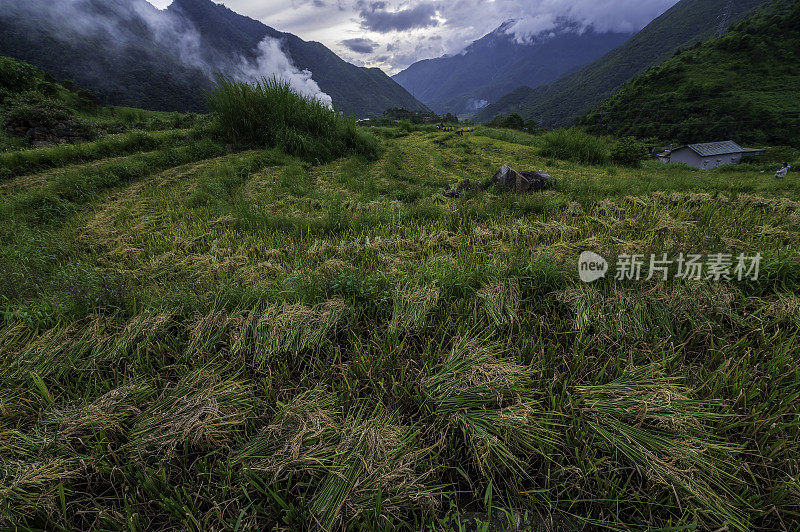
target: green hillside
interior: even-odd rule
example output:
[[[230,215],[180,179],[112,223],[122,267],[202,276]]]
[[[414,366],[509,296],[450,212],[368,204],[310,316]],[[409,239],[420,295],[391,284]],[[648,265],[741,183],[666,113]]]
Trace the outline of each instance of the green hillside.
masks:
[[[536,36],[532,36],[530,42],[519,42],[511,30],[515,21],[509,21],[470,45],[460,53],[419,61],[392,78],[438,113],[471,114],[489,102],[493,102],[520,85],[540,86],[555,81],[563,75],[592,62],[631,37],[632,32],[597,32],[590,28],[583,32],[578,24],[561,21],[554,27]]]
[[[187,128],[198,124],[204,120],[200,115],[171,112],[147,111],[140,109],[106,106],[101,105],[93,92],[83,89],[70,90],[57,83],[53,77],[34,66],[8,57],[0,56],[0,153],[33,147],[42,147],[60,144],[48,157],[31,158],[32,164],[18,164],[13,167],[0,167],[0,174],[23,173],[41,167],[41,163],[51,166],[58,166],[68,161],[79,161],[86,155],[85,142],[105,136],[100,142],[102,151],[108,155],[130,147],[140,148],[153,145],[152,139],[143,139],[138,132]],[[162,134],[156,144],[170,136]]]
[[[729,139],[742,141],[787,144],[800,144],[800,3],[789,0],[773,0],[752,17],[740,23],[722,37],[705,42],[683,52],[625,85],[620,91],[586,116],[581,122],[597,132],[681,140],[685,143]]]
[[[561,127],[571,124],[589,110],[611,95],[630,79],[669,58],[677,49],[689,47],[714,35],[728,0],[682,0],[652,22],[631,39],[593,63],[549,85],[534,89],[523,88],[485,108],[475,117],[478,122],[487,122],[496,116],[518,113],[526,118],[534,118],[546,127]],[[730,21],[739,21],[766,0],[733,0]]]

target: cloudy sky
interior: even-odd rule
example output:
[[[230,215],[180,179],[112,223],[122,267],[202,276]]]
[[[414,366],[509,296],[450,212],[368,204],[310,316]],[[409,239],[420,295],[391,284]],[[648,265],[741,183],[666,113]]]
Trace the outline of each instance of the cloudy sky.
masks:
[[[321,42],[347,60],[359,65],[380,67],[392,75],[418,60],[459,52],[471,42],[490,32],[505,21],[518,20],[512,31],[521,40],[551,28],[558,17],[566,17],[585,27],[592,26],[599,30],[636,31],[674,4],[677,0],[279,0],[224,0],[224,4],[234,11],[259,20],[279,30],[293,33],[304,39]],[[148,0],[159,8],[165,8],[172,0]]]

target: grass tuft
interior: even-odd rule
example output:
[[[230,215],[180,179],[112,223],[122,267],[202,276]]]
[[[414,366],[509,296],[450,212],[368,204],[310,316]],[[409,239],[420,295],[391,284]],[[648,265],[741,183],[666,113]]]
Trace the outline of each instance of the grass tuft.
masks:
[[[303,97],[292,90],[289,84],[274,78],[248,84],[221,77],[206,98],[214,120],[213,129],[220,138],[237,146],[250,148],[261,147],[277,148],[287,154],[318,163],[324,163],[343,156],[357,155],[372,159],[377,158],[380,146],[378,139],[357,126],[355,118],[341,116],[321,102]]]

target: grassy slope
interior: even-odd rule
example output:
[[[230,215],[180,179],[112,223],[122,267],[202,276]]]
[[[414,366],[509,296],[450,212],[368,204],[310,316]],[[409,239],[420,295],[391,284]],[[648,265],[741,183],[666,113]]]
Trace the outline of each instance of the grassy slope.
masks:
[[[85,99],[80,92],[73,92],[54,82],[52,78],[36,67],[9,57],[0,56],[0,116],[0,179],[83,161],[87,161],[153,148],[188,133],[187,128],[197,126],[203,119],[199,115],[147,110],[125,107],[101,106],[92,100]],[[99,142],[74,145],[64,144],[41,150],[24,150],[32,145],[29,139],[15,136],[5,130],[5,118],[18,107],[38,103],[54,103],[68,113],[67,124],[73,118],[88,123],[89,130],[104,137]],[[107,131],[128,133],[107,135]],[[47,118],[39,116],[33,124]],[[25,98],[21,104],[16,98]]]
[[[739,24],[723,37],[708,41],[680,54],[625,85],[620,91],[587,116],[582,122],[598,132],[679,140],[685,143],[733,138],[740,141],[800,144],[800,74],[797,70],[797,62],[800,57],[800,4],[781,0],[767,5],[754,16]]]
[[[307,169],[303,162],[269,151],[218,156],[212,149],[168,147],[149,154],[9,180],[0,191],[0,267],[5,273],[0,295],[0,526],[135,529],[333,526],[376,522],[418,530],[435,518],[443,529],[457,526],[459,511],[500,516],[499,508],[515,508],[539,524],[672,526],[697,522],[705,529],[794,528],[800,518],[799,454],[800,376],[795,356],[800,320],[800,197],[793,173],[784,182],[748,168],[701,171],[652,164],[638,170],[583,166],[537,157],[536,137],[508,133],[514,144],[487,137],[416,133],[386,142],[386,152],[375,164],[354,157]],[[767,260],[759,283],[662,282],[579,284],[574,261],[585,248],[609,254],[696,251],[762,252]],[[464,178],[481,181],[505,163],[549,172],[559,180],[555,191],[516,197],[490,190],[445,200],[441,188]],[[122,176],[115,181],[84,178],[112,171]],[[51,209],[66,194],[73,207]]]
[[[678,48],[690,46],[714,35],[718,22],[718,18],[728,0],[682,0],[648,25],[631,39],[595,62],[549,85],[534,89],[522,88],[484,109],[477,115],[476,120],[483,122],[490,121],[493,117],[517,112],[528,118],[535,118],[547,127],[561,127],[572,123],[593,107],[618,90],[626,81],[669,58]],[[736,0],[731,20],[736,21],[744,17],[766,0]]]

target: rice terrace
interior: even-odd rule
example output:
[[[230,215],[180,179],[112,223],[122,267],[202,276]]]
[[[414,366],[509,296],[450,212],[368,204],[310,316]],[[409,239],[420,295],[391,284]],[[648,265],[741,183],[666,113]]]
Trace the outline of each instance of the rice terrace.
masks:
[[[707,117],[682,126],[673,118],[651,117],[660,130],[654,134],[601,107],[574,124],[546,126],[515,112],[479,124],[408,99],[365,120],[343,110],[332,89],[333,104],[304,92],[288,77],[221,75],[197,91],[204,110],[172,109],[176,84],[149,108],[75,86],[19,59],[0,59],[0,530],[525,530],[800,531],[800,197],[800,136],[794,108],[775,114],[774,128]],[[626,93],[642,100],[661,70],[687,72],[703,55],[728,53],[734,36],[776,26],[783,39],[741,45],[743,50],[783,47],[769,57],[800,57],[798,3],[774,0],[746,11],[722,35],[708,35],[628,84],[605,105],[624,109]],[[662,160],[679,147],[717,158],[707,141],[730,141],[746,150],[740,163],[704,169]],[[773,99],[754,90],[748,109],[800,102],[800,86],[787,83]],[[734,72],[754,77],[756,66]]]

